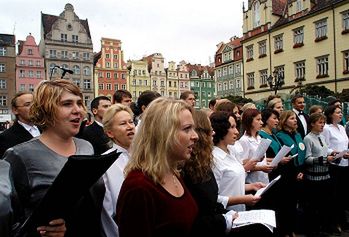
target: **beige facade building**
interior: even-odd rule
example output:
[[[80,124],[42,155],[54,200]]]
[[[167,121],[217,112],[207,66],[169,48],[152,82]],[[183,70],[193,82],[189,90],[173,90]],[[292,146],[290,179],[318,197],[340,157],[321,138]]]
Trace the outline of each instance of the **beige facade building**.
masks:
[[[151,90],[150,73],[149,75],[148,67],[148,63],[146,59],[142,59],[144,60],[136,60],[128,61],[129,79],[127,83],[127,89],[132,95],[133,99],[136,103],[138,97],[142,92],[147,90]]]
[[[184,61],[180,61],[177,67],[178,71],[179,83],[179,95],[183,92],[191,89],[190,86],[190,82],[189,69],[186,62]]]
[[[84,102],[86,106],[90,107],[90,102],[94,97],[93,66],[93,46],[88,21],[79,19],[79,17],[75,14],[73,6],[70,4],[66,4],[63,12],[58,16],[41,13],[41,40],[39,45],[41,55],[45,56],[46,75],[46,79],[61,78],[63,70],[56,67],[68,69],[73,71],[73,74],[66,73],[64,78],[72,80],[77,85],[81,88],[84,98]]]
[[[167,96],[166,91],[166,75],[164,65],[164,58],[161,53],[155,53],[153,54],[148,56],[144,59],[148,61],[148,70],[150,75],[151,83],[151,90],[157,92],[161,94],[161,96]]]
[[[166,72],[167,74],[167,86],[166,95],[169,97],[173,98],[178,99],[180,95],[179,92],[179,82],[178,71],[176,65],[177,64],[173,61],[170,62]]]
[[[335,92],[340,92],[344,89],[349,87],[349,42],[349,0],[341,0],[316,1],[308,0],[293,0],[289,1],[279,0],[248,0],[248,7],[243,14],[243,36],[244,92],[245,97],[257,100],[264,98],[275,92],[271,90],[268,80],[273,79],[273,85],[279,79],[282,85],[278,90],[278,94],[288,95],[300,88],[309,85],[325,86]]]

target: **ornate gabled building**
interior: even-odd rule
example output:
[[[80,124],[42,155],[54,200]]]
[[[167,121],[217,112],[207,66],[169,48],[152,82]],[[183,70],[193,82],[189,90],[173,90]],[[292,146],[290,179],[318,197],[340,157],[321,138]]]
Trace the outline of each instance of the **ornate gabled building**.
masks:
[[[161,53],[155,53],[153,54],[148,56],[144,58],[148,63],[148,70],[150,75],[151,81],[151,90],[157,92],[161,94],[161,96],[167,96],[166,91],[166,75],[164,65],[164,58]]]
[[[196,65],[187,64],[188,72],[189,70],[190,82],[190,90],[194,92],[195,94],[196,102],[195,107],[198,108],[208,108],[209,101],[215,97],[215,88],[214,69],[213,67],[207,66]]]
[[[58,16],[41,13],[41,40],[39,45],[41,54],[45,57],[46,75],[46,79],[59,78],[61,77],[63,70],[57,68],[57,66],[72,70],[73,74],[66,73],[64,78],[72,80],[77,85],[81,88],[84,98],[85,105],[89,107],[91,101],[94,97],[93,66],[93,46],[88,21],[80,19],[75,13],[72,4],[66,4],[63,12]]]
[[[128,72],[126,64],[124,61],[124,57],[123,52],[121,48],[121,41],[117,39],[101,38],[101,51],[95,55],[95,65],[94,70],[95,80],[94,78],[95,83],[98,83],[96,91],[96,96],[102,95],[107,96],[111,98],[115,91],[121,89],[127,90],[127,84]]]
[[[151,90],[150,75],[149,71],[148,70],[148,62],[145,57],[141,60],[136,60],[128,61],[127,63],[127,67],[129,71],[129,76],[127,85],[128,85],[127,89],[129,90],[132,95],[133,99],[133,101],[137,102],[137,99],[142,92],[147,90]]]
[[[288,95],[306,85],[322,85],[335,92],[340,92],[345,88],[349,88],[349,0],[249,0],[247,9],[243,9],[243,36],[244,92],[245,96],[257,100],[264,98],[273,93],[275,82],[280,82],[281,87],[276,88],[279,94]]]
[[[187,63],[183,60],[181,61],[180,61],[177,67],[178,76],[179,80],[179,95],[183,92],[189,90],[190,90],[190,81],[189,70],[187,66]]]
[[[242,66],[242,50],[241,39],[237,37],[232,37],[228,43],[221,43],[217,45],[217,51],[215,55],[215,69],[216,91],[216,97],[225,97],[230,95],[235,96],[242,96],[243,94]]]
[[[45,78],[45,71],[44,58],[40,54],[38,45],[36,44],[35,39],[30,33],[24,41],[18,41],[18,54],[16,58],[16,91],[33,91],[36,86],[41,81]]]
[[[0,34],[0,122],[5,122],[11,120],[11,101],[15,93],[15,67],[16,53],[15,44],[16,44],[14,35],[4,34]]]
[[[168,97],[172,97],[173,98],[178,99],[180,95],[179,92],[179,80],[178,73],[177,69],[176,64],[174,61],[170,61],[172,62],[169,62],[169,65],[167,69],[165,69],[167,77],[167,93],[166,93]]]

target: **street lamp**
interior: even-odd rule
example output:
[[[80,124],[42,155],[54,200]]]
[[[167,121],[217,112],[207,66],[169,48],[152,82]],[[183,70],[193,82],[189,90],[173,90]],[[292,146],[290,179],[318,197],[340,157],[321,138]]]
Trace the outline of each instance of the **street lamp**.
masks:
[[[267,81],[270,88],[270,90],[274,90],[276,96],[278,90],[284,83],[284,76],[280,71],[276,70],[274,70],[273,75],[274,76],[270,75],[267,79]],[[274,78],[274,83],[273,81]]]
[[[52,79],[52,75],[55,68],[58,68],[62,70],[63,72],[61,76],[61,79],[63,79],[63,77],[64,77],[66,73],[73,74],[73,71],[60,66],[55,65],[55,66],[51,68],[50,77],[50,79]]]

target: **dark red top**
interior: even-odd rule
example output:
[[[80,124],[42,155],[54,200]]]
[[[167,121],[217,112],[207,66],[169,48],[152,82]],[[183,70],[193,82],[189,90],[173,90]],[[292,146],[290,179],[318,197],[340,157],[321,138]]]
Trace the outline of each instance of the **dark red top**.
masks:
[[[184,194],[180,197],[176,197],[167,192],[162,186],[153,182],[150,177],[139,171],[131,171],[128,175],[122,185],[118,199],[117,205],[116,220],[119,230],[120,237],[148,237],[182,237],[189,236],[192,226],[198,212],[198,208],[190,193],[181,180],[184,190]]]

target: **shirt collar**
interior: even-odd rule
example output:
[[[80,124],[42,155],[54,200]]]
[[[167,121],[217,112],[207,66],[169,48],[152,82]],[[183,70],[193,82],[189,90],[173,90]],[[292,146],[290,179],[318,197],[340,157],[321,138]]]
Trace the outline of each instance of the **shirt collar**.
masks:
[[[99,126],[103,127],[103,124],[96,120],[95,121]]]
[[[215,145],[212,152],[214,157],[216,157],[221,160],[225,159],[228,155],[225,151],[220,148],[216,146]]]
[[[18,120],[18,123],[24,127],[27,131],[30,131],[32,129],[38,130],[37,126],[33,125],[29,125]]]

